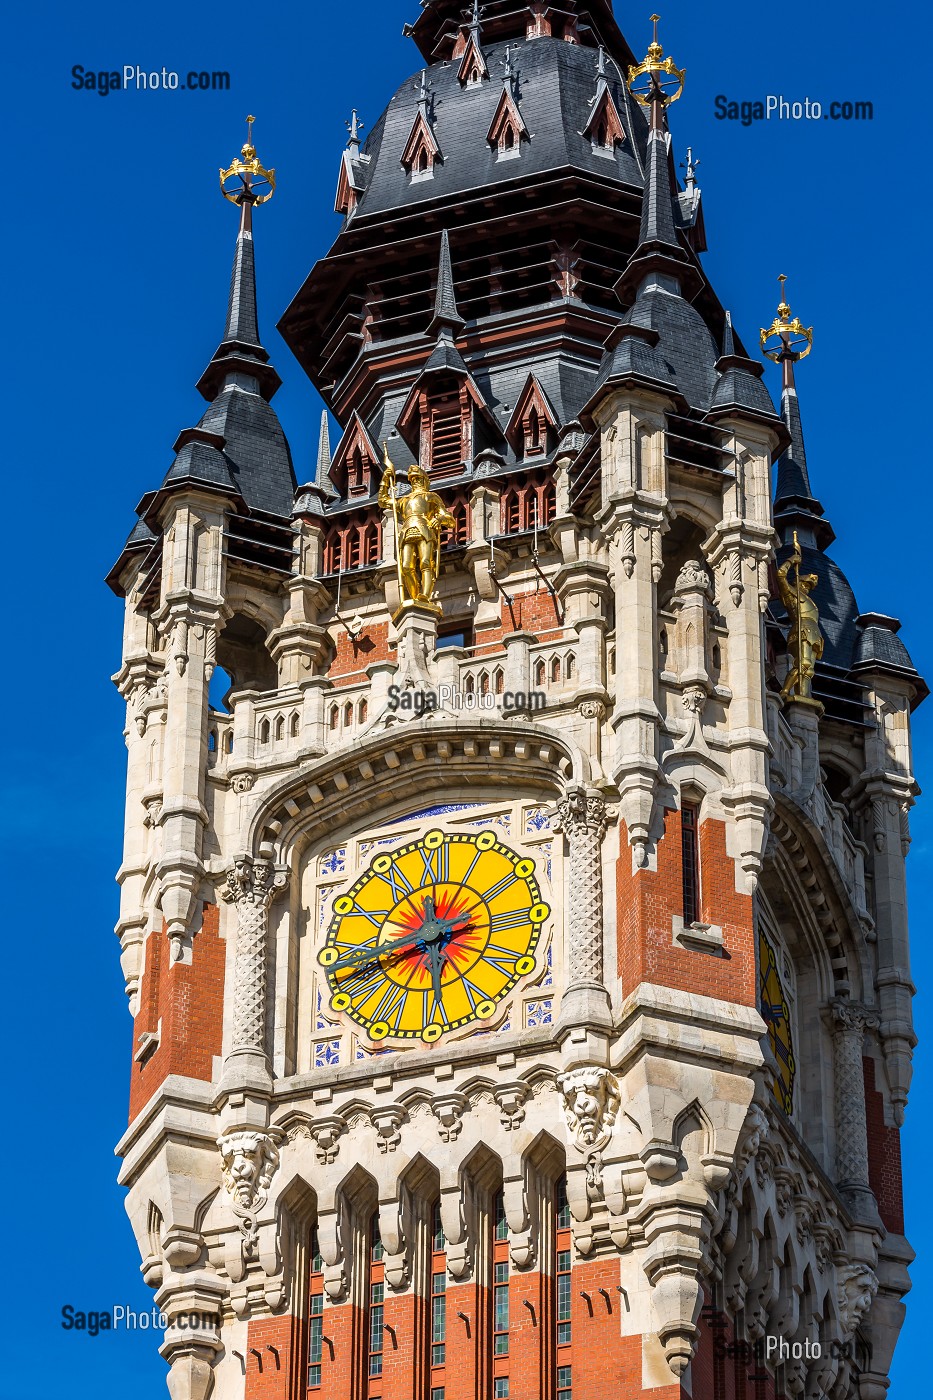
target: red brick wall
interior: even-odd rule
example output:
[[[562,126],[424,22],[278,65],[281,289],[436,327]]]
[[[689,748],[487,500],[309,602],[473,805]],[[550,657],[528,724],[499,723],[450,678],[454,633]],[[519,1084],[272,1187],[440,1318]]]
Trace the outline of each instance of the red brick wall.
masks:
[[[322,1363],[322,1387],[314,1393],[324,1400],[359,1400],[360,1392],[359,1380],[362,1374],[361,1342],[362,1325],[359,1311],[354,1305],[346,1304],[335,1306],[325,1303],[323,1332],[324,1340]]]
[[[484,1400],[489,1392],[486,1378],[490,1373],[489,1361],[492,1345],[487,1326],[489,1291],[473,1282],[447,1288],[447,1329],[445,1390],[446,1400]],[[469,1322],[458,1316],[460,1312],[464,1313]],[[394,1400],[394,1397],[386,1396],[383,1400]]]
[[[170,962],[170,945],[164,929],[150,932],[147,939],[145,969],[140,990],[140,1008],[134,1024],[134,1053],[142,1033],[157,1030],[161,1019],[161,1043],[143,1065],[133,1062],[130,1092],[130,1122],[169,1075],[176,1074],[211,1082],[214,1057],[222,1052],[225,945],[219,935],[219,911],[216,905],[204,905],[202,927],[193,939],[193,959],[191,965]]]
[[[337,687],[344,685],[355,685],[365,681],[365,671],[367,667],[380,661],[396,660],[396,648],[390,648],[388,640],[389,628],[388,622],[368,624],[355,645],[348,633],[342,627],[337,633],[335,654],[327,674]]]
[[[384,1337],[382,1392],[385,1398],[405,1395],[420,1396],[423,1392],[426,1374],[425,1302],[413,1294],[395,1295],[386,1291],[384,1305],[384,1322],[392,1331],[386,1331]]]
[[[894,1234],[903,1234],[904,1230],[900,1135],[899,1128],[885,1125],[882,1093],[876,1086],[876,1067],[874,1059],[866,1056],[863,1061],[869,1153],[869,1182],[877,1200],[880,1214],[886,1228]]]
[[[551,1375],[554,1363],[553,1332],[551,1301],[552,1283],[549,1277],[538,1272],[517,1273],[513,1270],[510,1276],[509,1303],[510,1307],[509,1352],[510,1400],[540,1400],[551,1393]]]
[[[542,584],[539,592],[531,591],[513,595],[512,613],[514,613],[514,624],[507,604],[501,599],[500,622],[498,626],[477,629],[474,640],[478,651],[501,650],[504,636],[516,630],[525,631],[537,636],[561,628],[553,600]]]
[[[725,957],[685,949],[673,944],[672,919],[683,912],[680,811],[668,811],[665,815],[664,835],[657,848],[657,871],[639,870],[633,874],[631,852],[623,824],[617,882],[619,971],[626,996],[643,980],[749,1006],[757,1005],[757,982],[751,897],[735,891],[735,864],[726,851],[725,823],[709,818],[701,824],[699,836],[701,867],[701,912],[703,921],[722,927]]]
[[[297,1380],[291,1358],[296,1354],[297,1322],[290,1314],[275,1317],[251,1320],[248,1330],[246,1365],[245,1400],[295,1400],[303,1391],[292,1383]],[[278,1357],[267,1349],[270,1345],[278,1350]],[[253,1354],[253,1348],[260,1353],[259,1357]]]

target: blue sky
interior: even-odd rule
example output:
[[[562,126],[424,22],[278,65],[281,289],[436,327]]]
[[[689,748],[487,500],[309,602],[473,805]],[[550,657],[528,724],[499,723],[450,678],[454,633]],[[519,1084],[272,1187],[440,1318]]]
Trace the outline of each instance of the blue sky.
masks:
[[[5,800],[0,809],[7,873],[8,1018],[13,1069],[5,1158],[8,1252],[2,1309],[15,1320],[0,1368],[0,1400],[53,1400],[66,1380],[72,1399],[121,1400],[130,1377],[137,1400],[163,1400],[165,1371],[150,1332],[90,1338],[61,1330],[60,1307],[151,1306],[120,1197],[112,1149],[125,1124],[131,1031],[114,937],[124,764],[122,704],[108,679],[120,663],[121,607],[101,581],[125,538],[137,499],[162,479],[176,434],[201,414],[194,384],[220,338],[237,215],[218,195],[216,170],[237,152],[250,111],[261,158],[278,169],[279,194],[255,216],[261,325],[284,386],[275,401],[301,474],[313,460],[320,405],[273,325],[339,227],[332,205],[345,120],[354,104],[370,126],[419,58],[400,28],[418,14],[417,0],[358,0],[354,5],[225,3],[73,6],[54,1],[18,9],[5,28],[4,118],[8,134],[5,307],[8,402],[4,480],[7,641]],[[900,44],[922,55],[930,46],[929,11],[918,4],[896,13],[857,0],[705,5],[669,0],[660,37],[688,73],[686,93],[670,115],[679,157],[691,142],[700,164],[709,242],[706,269],[750,348],[775,309],[778,272],[788,273],[791,305],[815,330],[815,351],[798,374],[812,478],[839,538],[832,552],[852,580],[861,608],[897,613],[918,668],[933,678],[928,611],[930,484],[914,421],[928,403],[928,105],[917,73],[875,58]],[[904,1141],[909,1236],[919,1254],[891,1397],[905,1400],[928,1355],[926,1319],[933,1294],[933,1218],[926,1193],[933,1078],[927,885],[933,868],[933,805],[916,809],[911,870],[918,1054]],[[764,100],[766,95],[874,102],[874,122],[735,123],[715,120],[714,98]],[[230,92],[95,93],[71,89],[73,64],[98,72],[138,63],[143,69],[229,70]],[[616,0],[617,18],[637,52],[647,46],[649,7]],[[916,717],[916,768],[922,782],[933,761],[933,700]]]

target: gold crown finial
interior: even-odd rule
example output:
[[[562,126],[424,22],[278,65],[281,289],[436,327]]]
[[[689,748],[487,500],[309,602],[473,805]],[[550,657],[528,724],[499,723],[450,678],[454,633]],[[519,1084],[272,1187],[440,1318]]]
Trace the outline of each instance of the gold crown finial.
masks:
[[[769,328],[760,330],[760,342],[763,353],[775,362],[788,359],[799,360],[809,354],[812,348],[813,327],[805,328],[798,318],[791,316],[791,309],[786,299],[786,274],[779,274],[778,279],[780,286],[780,299],[777,309],[777,315]],[[777,341],[769,347],[771,341]]]
[[[647,107],[655,100],[660,100],[665,107],[677,100],[682,94],[686,70],[677,68],[671,56],[664,58],[663,49],[658,39],[658,26],[661,16],[655,13],[650,18],[653,28],[653,38],[643,63],[628,68],[627,83],[630,91],[640,105]]]
[[[219,172],[221,191],[225,198],[239,206],[245,203],[259,205],[271,198],[275,190],[275,170],[263,167],[258,158],[252,139],[252,128],[255,117],[249,114],[246,118],[247,128],[247,138],[241,149],[240,157],[235,159],[227,169],[221,168]]]

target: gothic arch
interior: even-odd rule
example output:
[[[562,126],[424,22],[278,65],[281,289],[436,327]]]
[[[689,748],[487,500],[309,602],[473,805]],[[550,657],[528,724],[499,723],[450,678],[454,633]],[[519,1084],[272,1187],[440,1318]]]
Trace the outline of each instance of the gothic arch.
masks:
[[[482,794],[520,785],[530,793],[560,795],[567,781],[587,783],[591,778],[588,758],[574,744],[543,725],[511,724],[506,732],[497,721],[478,718],[466,727],[462,719],[444,720],[435,717],[387,729],[371,729],[356,746],[328,760],[322,758],[271,788],[253,815],[249,835],[249,850],[288,866],[315,839],[334,829],[348,829],[380,808],[387,817],[404,809],[431,789],[432,781],[448,790],[460,783]]]

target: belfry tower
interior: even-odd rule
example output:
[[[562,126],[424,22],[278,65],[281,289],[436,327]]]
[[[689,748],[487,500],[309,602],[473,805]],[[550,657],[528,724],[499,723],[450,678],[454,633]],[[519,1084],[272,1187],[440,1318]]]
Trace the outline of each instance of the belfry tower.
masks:
[[[835,536],[810,483],[795,376],[814,339],[784,298],[761,345],[783,368],[781,411],[702,269],[706,232],[692,152],[681,188],[667,119],[685,76],[655,38],[639,64],[605,0],[425,0],[410,33],[423,59],[367,133],[354,111],[336,185],[342,229],[281,318],[280,332],[327,405],[316,463],[295,469],[271,401],[280,382],[259,332],[252,222],[276,184],[249,138],[221,181],[240,216],[224,339],[197,385],[208,408],[178,439],[163,484],[147,496],[109,582],[127,605],[120,689],[127,702],[128,786],[119,939],[134,1025],[129,1127],[118,1150],[145,1276],[169,1322],[162,1348],[173,1400],[822,1400],[883,1400],[908,1282],[898,1151],[913,1048],[904,866],[913,797],[909,714],[926,692],[890,617],[861,611],[829,549]]]

